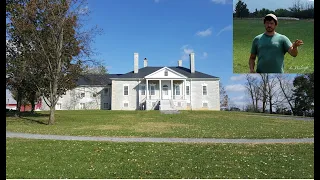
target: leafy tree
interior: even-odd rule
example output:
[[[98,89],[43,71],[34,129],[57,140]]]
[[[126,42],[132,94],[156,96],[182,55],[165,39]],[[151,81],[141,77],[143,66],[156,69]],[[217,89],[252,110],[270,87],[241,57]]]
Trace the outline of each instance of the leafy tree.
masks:
[[[89,44],[92,37],[98,29],[94,28],[88,31],[81,31],[82,24],[79,17],[86,14],[82,7],[85,5],[85,1],[75,0],[24,0],[16,1],[7,4],[7,17],[9,20],[7,31],[11,38],[19,39],[19,43],[23,45],[26,56],[25,60],[28,60],[29,67],[36,67],[37,72],[41,72],[42,77],[38,81],[36,88],[44,98],[45,102],[50,107],[50,114],[48,124],[54,124],[55,118],[54,119],[55,106],[60,96],[70,89],[75,88],[75,81],[81,73],[83,64],[89,59],[91,52]],[[33,73],[40,74],[35,72]]]
[[[314,109],[314,73],[311,74],[299,75],[294,78],[293,84],[295,88],[293,91],[294,93],[295,115],[303,115],[307,112],[315,110]]]
[[[235,10],[235,17],[239,18],[248,17],[249,15],[249,9],[247,8],[247,4],[246,4],[240,0],[239,0],[236,5]]]
[[[292,12],[286,9],[280,8],[281,9],[276,9],[275,11],[275,15],[279,17],[291,17],[292,16]]]

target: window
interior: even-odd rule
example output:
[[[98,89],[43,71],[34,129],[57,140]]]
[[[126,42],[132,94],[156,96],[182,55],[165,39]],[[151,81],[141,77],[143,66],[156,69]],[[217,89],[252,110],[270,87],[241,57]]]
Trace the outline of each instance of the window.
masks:
[[[56,109],[59,110],[61,110],[61,103],[57,103],[56,105]]]
[[[155,95],[155,85],[151,85],[150,88],[150,95]]]
[[[85,109],[85,103],[80,103],[80,109]]]
[[[109,88],[105,88],[104,91],[104,96],[109,96]]]
[[[175,95],[180,95],[180,86],[181,85],[177,84],[175,86]]]
[[[145,85],[141,85],[141,95],[145,95]]]
[[[124,107],[128,107],[129,102],[128,104],[128,102],[124,102]]]
[[[109,108],[108,104],[109,105],[108,103],[104,103],[104,109],[108,109]]]
[[[207,95],[207,86],[205,85],[203,85],[203,95]]]
[[[85,97],[85,93],[81,93],[80,96],[81,98]]]
[[[168,76],[168,71],[166,69],[164,72],[164,76]]]
[[[208,103],[207,102],[203,102],[202,107],[207,108],[208,107]]]
[[[188,86],[186,86],[186,95],[190,95],[190,87]]]
[[[163,91],[164,95],[168,95],[168,86],[166,85],[163,86]]]
[[[128,95],[128,86],[126,86],[128,85],[124,86],[124,95]]]

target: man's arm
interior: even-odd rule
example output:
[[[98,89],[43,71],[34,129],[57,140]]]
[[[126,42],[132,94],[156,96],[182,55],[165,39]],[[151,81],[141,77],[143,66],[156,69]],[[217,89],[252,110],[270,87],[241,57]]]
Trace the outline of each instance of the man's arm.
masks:
[[[250,73],[255,73],[254,66],[255,68],[255,63],[256,55],[255,54],[251,54],[249,59],[249,63]]]
[[[303,41],[301,40],[296,40],[288,50],[288,52],[291,56],[296,57],[298,54],[298,46],[303,45]]]

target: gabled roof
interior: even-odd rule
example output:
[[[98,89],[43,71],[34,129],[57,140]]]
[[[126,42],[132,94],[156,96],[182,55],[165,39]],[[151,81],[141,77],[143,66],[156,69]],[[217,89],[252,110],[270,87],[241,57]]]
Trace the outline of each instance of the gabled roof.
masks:
[[[112,82],[110,78],[117,78],[117,77],[122,74],[102,74],[104,75],[98,74],[88,74],[80,76],[80,77],[77,82],[77,86],[86,85],[107,85],[112,83],[110,82]]]
[[[164,67],[143,67],[145,68],[140,68],[138,71],[138,73],[133,73],[133,71],[131,71],[125,74],[119,76],[114,78],[143,78],[148,75]],[[193,73],[190,72],[190,69],[184,67],[180,67],[179,66],[175,67],[167,67],[189,78],[217,78],[219,77],[209,75],[207,74],[196,71]]]

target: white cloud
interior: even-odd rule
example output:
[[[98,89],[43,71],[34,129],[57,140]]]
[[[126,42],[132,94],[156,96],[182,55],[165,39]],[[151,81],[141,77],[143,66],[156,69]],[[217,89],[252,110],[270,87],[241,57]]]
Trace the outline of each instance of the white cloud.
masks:
[[[247,75],[242,74],[241,75],[235,76],[231,76],[230,79],[232,81],[238,81],[245,80],[246,76]]]
[[[159,3],[161,1],[159,0],[154,0],[155,3]]]
[[[233,30],[232,29],[232,25],[229,25],[225,27],[218,32],[217,36],[219,36],[222,32],[227,31]]]
[[[243,94],[242,96],[238,96],[230,98],[231,101],[242,101],[246,100],[245,96]]]
[[[233,81],[237,81],[246,80],[246,74],[240,74],[242,75],[232,76],[231,75],[230,80]],[[251,77],[260,78],[262,77],[258,74],[250,74]]]
[[[219,4],[226,4],[226,1],[228,0],[210,0],[213,2]]]
[[[208,57],[208,53],[207,52],[203,52],[202,57],[204,59]]]
[[[183,60],[187,60],[189,56],[190,52],[191,53],[195,51],[188,45],[183,45],[180,49],[182,50],[181,55],[182,53],[181,59]]]
[[[246,90],[245,86],[241,84],[235,84],[233,85],[229,85],[225,86],[225,90],[231,92],[242,92]]]
[[[209,28],[203,31],[199,31],[195,34],[202,37],[210,36],[212,34],[212,30],[211,29],[213,28]]]
[[[234,2],[231,0],[210,0],[214,3],[219,4],[231,4]]]

